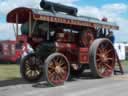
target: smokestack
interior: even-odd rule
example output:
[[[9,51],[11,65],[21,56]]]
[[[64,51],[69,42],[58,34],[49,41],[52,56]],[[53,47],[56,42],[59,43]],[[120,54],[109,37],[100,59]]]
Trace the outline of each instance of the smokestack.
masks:
[[[63,5],[58,3],[54,3],[49,1],[41,0],[40,5],[40,7],[44,9],[45,10],[55,12],[62,12],[66,13],[70,15],[77,16],[77,12],[78,12],[77,8],[69,6]]]

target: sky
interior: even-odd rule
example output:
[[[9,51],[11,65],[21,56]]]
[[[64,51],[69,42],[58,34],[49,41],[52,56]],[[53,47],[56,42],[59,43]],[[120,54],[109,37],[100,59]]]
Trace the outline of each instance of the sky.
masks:
[[[116,42],[128,42],[128,0],[48,0],[51,1],[59,3],[73,6],[77,7],[79,11],[78,14],[79,15],[83,15],[88,16],[95,17],[100,19],[104,17],[107,17],[110,22],[115,22],[120,26],[120,30],[114,32],[115,38],[116,38]],[[0,40],[5,40],[7,39],[12,40],[10,39],[15,39],[15,36],[13,30],[12,24],[8,24],[6,21],[6,17],[7,13],[17,7],[25,7],[36,8],[40,8],[39,4],[40,2],[40,0],[0,0]]]

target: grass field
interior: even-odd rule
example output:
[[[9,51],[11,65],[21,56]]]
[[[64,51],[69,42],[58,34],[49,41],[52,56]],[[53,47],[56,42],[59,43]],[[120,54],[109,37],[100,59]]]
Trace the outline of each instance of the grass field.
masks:
[[[0,80],[12,80],[18,78],[20,78],[20,71],[19,73],[20,69],[19,71],[19,65],[17,64],[0,64]]]
[[[126,60],[121,63],[124,64],[128,66],[128,60]]]
[[[18,69],[20,69],[18,64],[0,64],[0,80],[14,80],[18,78],[20,78],[20,70]],[[122,64],[124,64],[125,69],[127,69],[128,71],[128,61],[123,61]]]

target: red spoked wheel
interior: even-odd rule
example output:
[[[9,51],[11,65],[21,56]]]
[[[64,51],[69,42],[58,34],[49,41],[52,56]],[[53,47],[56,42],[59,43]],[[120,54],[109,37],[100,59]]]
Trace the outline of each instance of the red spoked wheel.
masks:
[[[91,46],[89,52],[89,62],[90,68],[92,72],[92,73],[94,76],[102,78],[111,76],[114,70],[115,62],[115,53],[114,48],[111,42],[112,41],[110,41],[107,39],[98,39],[94,41]]]
[[[46,72],[44,72],[46,79],[51,86],[56,86],[64,84],[64,82],[68,79],[70,72],[70,67],[69,63],[67,59],[63,54],[58,53],[54,53],[48,57],[45,62],[44,71]]]
[[[29,82],[36,82],[40,80],[41,80],[41,79],[43,76],[43,69],[42,71],[43,64],[41,60],[33,53],[29,54],[22,59],[20,65],[20,71],[23,79],[24,79]]]

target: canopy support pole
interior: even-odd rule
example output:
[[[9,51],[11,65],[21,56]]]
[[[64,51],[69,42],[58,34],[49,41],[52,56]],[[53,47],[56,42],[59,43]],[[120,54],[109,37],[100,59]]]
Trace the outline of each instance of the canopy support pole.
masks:
[[[15,34],[15,38],[16,36],[16,31],[15,26],[16,25],[12,24],[13,30]]]
[[[48,20],[48,29],[47,36],[47,40],[51,39],[50,38],[50,33],[49,24],[50,24]]]
[[[29,37],[31,37],[32,29],[32,16],[30,11],[29,13]]]
[[[18,35],[18,14],[16,14],[16,39]]]

